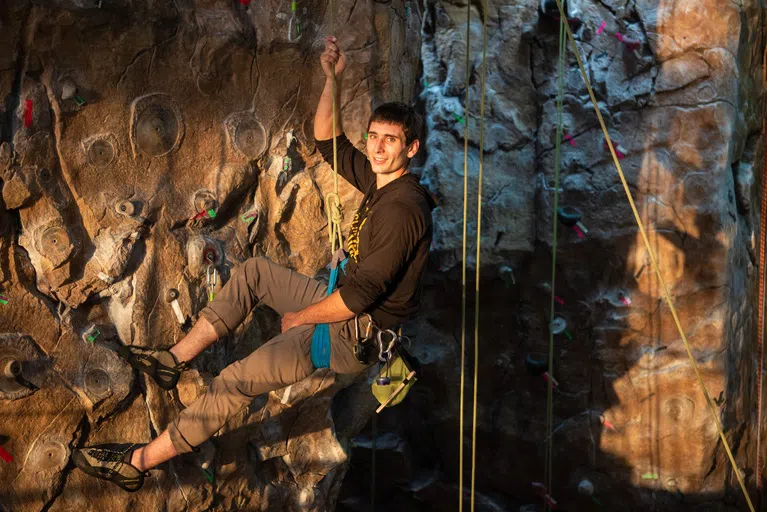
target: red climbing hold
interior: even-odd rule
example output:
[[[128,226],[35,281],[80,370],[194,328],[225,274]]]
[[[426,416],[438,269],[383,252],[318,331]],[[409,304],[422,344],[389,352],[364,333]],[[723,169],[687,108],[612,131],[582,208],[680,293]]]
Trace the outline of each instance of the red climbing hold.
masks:
[[[250,0],[240,0],[240,4],[244,6],[248,6],[250,2]]]
[[[0,458],[6,462],[6,463],[10,463],[14,460],[13,456],[0,446]]]
[[[25,100],[24,120],[24,124],[26,128],[31,127],[32,123],[33,105],[33,101],[30,99]]]

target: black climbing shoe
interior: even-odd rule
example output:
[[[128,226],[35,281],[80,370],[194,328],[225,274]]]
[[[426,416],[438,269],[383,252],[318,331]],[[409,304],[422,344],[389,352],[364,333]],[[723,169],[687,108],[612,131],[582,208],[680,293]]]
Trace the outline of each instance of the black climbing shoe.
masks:
[[[74,450],[71,457],[76,466],[89,475],[112,482],[126,491],[131,492],[137,491],[142,487],[145,476],[150,476],[149,472],[142,472],[130,463],[132,453],[144,444],[127,443],[123,444],[109,443]]]
[[[168,351],[158,351],[142,349],[131,346],[123,346],[118,350],[118,354],[134,368],[149,375],[162,389],[169,390],[173,389],[176,385],[179,379],[181,372],[189,367],[187,362],[178,363],[174,355]]]

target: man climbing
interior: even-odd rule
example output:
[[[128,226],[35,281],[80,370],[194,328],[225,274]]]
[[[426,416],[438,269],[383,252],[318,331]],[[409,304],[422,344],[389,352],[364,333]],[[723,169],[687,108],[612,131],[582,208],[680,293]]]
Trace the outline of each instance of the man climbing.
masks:
[[[251,258],[237,268],[219,294],[203,309],[192,331],[168,351],[143,350],[124,346],[119,353],[135,368],[149,375],[162,389],[173,389],[191,360],[217,340],[232,333],[258,303],[266,304],[282,316],[282,332],[245,358],[228,366],[213,380],[205,394],[178,415],[168,428],[149,444],[103,444],[75,450],[72,457],[77,466],[90,475],[108,480],[131,492],[141,488],[147,470],[180,454],[194,451],[221,428],[227,420],[261,394],[287,386],[309,376],[316,369],[311,358],[312,335],[318,324],[329,324],[331,352],[329,366],[335,373],[359,373],[374,362],[355,355],[355,318],[368,312],[376,329],[390,329],[412,316],[418,310],[420,281],[427,259],[433,231],[431,212],[436,204],[407,167],[419,148],[420,119],[411,107],[400,103],[387,103],[376,109],[369,120],[366,158],[343,134],[341,119],[336,121],[338,172],[365,196],[353,220],[347,242],[348,260],[337,290],[327,296],[327,285],[262,258]],[[332,70],[341,77],[347,61],[335,38],[329,36],[320,59],[326,79],[313,124],[317,145],[325,161],[333,162]]]

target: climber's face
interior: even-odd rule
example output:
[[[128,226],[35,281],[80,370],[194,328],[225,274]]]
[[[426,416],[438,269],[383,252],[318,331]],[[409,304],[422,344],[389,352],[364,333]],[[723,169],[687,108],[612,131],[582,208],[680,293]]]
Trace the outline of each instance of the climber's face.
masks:
[[[377,122],[372,122],[369,127],[367,143],[367,155],[374,173],[378,175],[386,175],[405,171],[410,160],[417,152],[419,147],[419,141],[415,140],[410,145],[406,144],[406,136],[401,126],[393,124]]]

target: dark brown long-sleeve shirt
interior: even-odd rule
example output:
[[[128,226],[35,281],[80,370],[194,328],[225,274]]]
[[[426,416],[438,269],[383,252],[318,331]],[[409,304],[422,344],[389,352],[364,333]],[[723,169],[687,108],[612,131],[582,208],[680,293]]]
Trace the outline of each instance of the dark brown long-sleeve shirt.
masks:
[[[346,306],[355,314],[370,313],[376,323],[384,330],[401,323],[418,312],[420,298],[420,280],[427,261],[433,232],[431,211],[436,205],[428,192],[413,174],[405,174],[380,189],[376,188],[376,177],[366,156],[354,147],[344,134],[337,136],[338,173],[365,195],[352,223],[347,240],[348,261],[345,274],[341,274],[339,281],[340,294]],[[333,162],[333,139],[316,143],[325,161]]]

